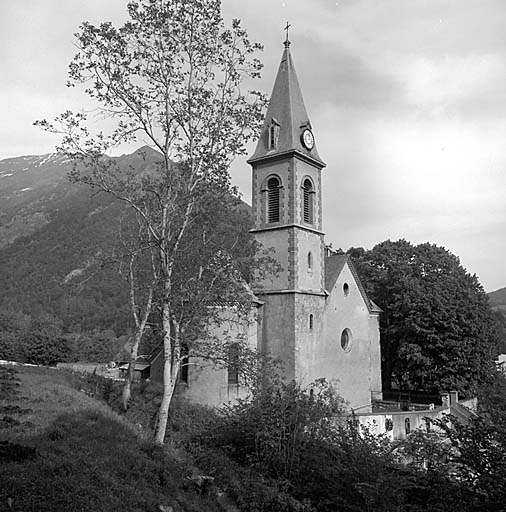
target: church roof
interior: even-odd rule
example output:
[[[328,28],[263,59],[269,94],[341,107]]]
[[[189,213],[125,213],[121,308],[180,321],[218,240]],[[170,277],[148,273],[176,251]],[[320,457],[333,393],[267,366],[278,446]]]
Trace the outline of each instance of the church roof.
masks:
[[[349,258],[347,254],[334,254],[325,257],[325,289],[329,292],[332,290],[344,266]]]
[[[258,141],[255,152],[248,162],[290,152],[296,152],[310,159],[321,167],[325,166],[318,153],[316,143],[311,151],[304,147],[301,140],[301,135],[304,129],[311,127],[289,49],[290,43],[287,39],[278,71],[261,134]],[[269,149],[269,129],[273,122],[279,126],[279,135],[277,144],[275,149]]]
[[[355,280],[363,299],[367,306],[370,313],[380,313],[383,311],[371,300],[370,300],[365,290],[357,273],[351,257],[347,254],[334,254],[325,257],[325,288],[330,294],[334,286],[345,265],[347,264]]]

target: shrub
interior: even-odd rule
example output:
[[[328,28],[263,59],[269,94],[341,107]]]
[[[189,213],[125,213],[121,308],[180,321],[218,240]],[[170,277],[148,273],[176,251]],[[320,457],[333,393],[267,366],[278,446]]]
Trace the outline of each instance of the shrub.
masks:
[[[36,331],[26,335],[23,339],[23,350],[26,362],[41,365],[54,365],[58,362],[65,362],[69,360],[71,350],[67,339],[61,336],[52,338],[41,332]]]

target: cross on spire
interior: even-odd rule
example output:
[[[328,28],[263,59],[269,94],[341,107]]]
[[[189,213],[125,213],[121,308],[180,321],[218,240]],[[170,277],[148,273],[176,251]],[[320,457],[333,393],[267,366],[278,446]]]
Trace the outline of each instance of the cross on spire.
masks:
[[[288,48],[290,44],[289,37],[289,29],[291,26],[292,25],[288,23],[288,20],[284,29],[285,31],[286,29],[286,38],[284,43],[285,47],[287,47]]]

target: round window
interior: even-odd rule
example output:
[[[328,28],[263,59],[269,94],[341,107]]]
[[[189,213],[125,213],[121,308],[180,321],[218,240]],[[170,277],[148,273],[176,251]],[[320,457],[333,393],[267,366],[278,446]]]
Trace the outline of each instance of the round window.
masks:
[[[341,335],[341,346],[344,351],[349,351],[351,348],[352,334],[350,329],[346,328],[347,329],[344,329]]]

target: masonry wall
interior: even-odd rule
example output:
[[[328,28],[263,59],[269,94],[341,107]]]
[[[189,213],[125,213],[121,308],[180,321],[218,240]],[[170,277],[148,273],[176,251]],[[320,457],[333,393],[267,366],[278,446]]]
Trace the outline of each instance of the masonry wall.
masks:
[[[276,261],[279,265],[278,271],[266,274],[262,280],[258,276],[255,280],[255,288],[270,290],[284,290],[288,289],[290,285],[289,266],[289,250],[288,252],[290,230],[286,229],[276,229],[257,233],[256,239],[269,251],[268,255]]]
[[[261,349],[263,353],[267,353],[279,362],[281,371],[288,381],[295,379],[295,346],[294,342],[295,310],[295,294],[291,293],[285,293],[283,294],[274,294],[258,295],[260,299],[264,302],[263,310],[262,329],[262,340]]]
[[[293,267],[296,278],[295,288],[306,291],[316,291],[321,293],[324,287],[323,277],[324,273],[323,239],[323,235],[320,236],[310,231],[298,230],[297,235],[296,246],[293,251],[294,255],[294,263]],[[311,253],[312,264],[310,269],[308,262],[308,254]]]
[[[371,410],[371,391],[381,390],[381,363],[379,353],[379,334],[377,330],[377,318],[372,319],[367,306],[362,296],[349,267],[345,265],[327,299],[325,332],[323,346],[320,351],[320,359],[319,372],[336,383],[339,394],[349,403],[349,407],[360,412],[366,412]],[[352,338],[346,348],[341,347],[341,336],[344,329],[349,329]]]
[[[296,379],[301,385],[306,386],[315,380],[326,377],[328,381],[335,380],[335,374],[327,364],[327,349],[325,341],[325,303],[327,298],[323,295],[297,294],[295,298],[295,312],[294,326],[296,334],[295,343],[295,367]]]
[[[188,382],[179,381],[176,388],[177,398],[184,398],[192,402],[215,407],[220,406],[246,396],[250,390],[241,381],[237,384],[228,384],[228,368],[224,358],[214,361],[202,357],[190,356],[188,370]],[[224,346],[236,341],[240,343],[246,343],[251,349],[256,349],[258,341],[257,322],[257,311],[252,311],[248,318],[239,317],[234,308],[224,308],[219,316],[220,320],[209,327],[208,338],[222,341]],[[163,382],[163,352],[160,352],[152,362],[151,374],[154,381]],[[224,349],[222,356],[226,354]]]
[[[385,434],[390,441],[407,439],[408,433],[406,426],[409,421],[409,433],[419,429],[427,431],[427,426],[426,417],[432,420],[442,418],[444,414],[450,414],[450,408],[440,408],[430,410],[429,409],[412,411],[395,411],[386,413],[364,414],[357,414],[356,418],[362,426],[366,427],[371,433],[376,435]],[[434,425],[430,425],[431,430],[438,430]],[[387,429],[387,423],[391,424]]]

